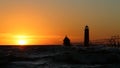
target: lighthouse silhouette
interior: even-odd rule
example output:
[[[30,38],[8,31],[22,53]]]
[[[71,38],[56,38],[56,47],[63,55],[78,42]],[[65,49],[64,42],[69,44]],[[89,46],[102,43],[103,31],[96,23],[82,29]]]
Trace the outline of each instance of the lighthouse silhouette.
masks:
[[[70,40],[66,35],[63,41],[64,46],[71,46],[70,41]]]
[[[89,45],[89,28],[86,24],[84,32],[84,46],[88,47]]]

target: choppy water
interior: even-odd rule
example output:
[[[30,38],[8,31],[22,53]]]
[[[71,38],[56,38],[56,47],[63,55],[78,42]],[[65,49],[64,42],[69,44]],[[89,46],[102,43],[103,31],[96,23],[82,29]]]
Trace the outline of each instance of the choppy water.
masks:
[[[71,47],[55,46],[29,46],[23,47],[25,46],[20,47],[16,46],[8,46],[2,47],[1,45],[0,50],[0,68],[104,68],[102,67],[111,68],[120,68],[120,49],[118,48],[110,48],[102,47],[100,48],[96,47],[92,48],[76,47]]]

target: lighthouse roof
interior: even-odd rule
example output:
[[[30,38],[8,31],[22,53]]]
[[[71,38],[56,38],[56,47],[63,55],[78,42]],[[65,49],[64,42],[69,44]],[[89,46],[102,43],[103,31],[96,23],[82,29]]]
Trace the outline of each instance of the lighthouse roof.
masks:
[[[89,28],[86,24],[85,29],[89,29]]]
[[[67,40],[69,41],[69,38],[66,36],[64,39],[64,41]]]

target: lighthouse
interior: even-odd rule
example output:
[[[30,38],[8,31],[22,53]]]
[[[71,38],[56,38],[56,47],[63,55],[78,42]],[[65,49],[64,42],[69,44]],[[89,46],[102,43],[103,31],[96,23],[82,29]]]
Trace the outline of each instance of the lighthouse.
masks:
[[[70,41],[70,39],[66,36],[63,41],[63,45],[66,46],[71,46]]]
[[[84,35],[84,46],[88,47],[89,45],[89,27],[87,26],[85,26]]]

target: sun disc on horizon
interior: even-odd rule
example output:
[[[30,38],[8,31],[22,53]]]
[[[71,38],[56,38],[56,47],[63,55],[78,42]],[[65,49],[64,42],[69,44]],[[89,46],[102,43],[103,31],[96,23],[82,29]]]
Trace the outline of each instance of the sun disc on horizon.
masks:
[[[18,40],[18,44],[21,45],[27,45],[27,41],[25,40]]]

